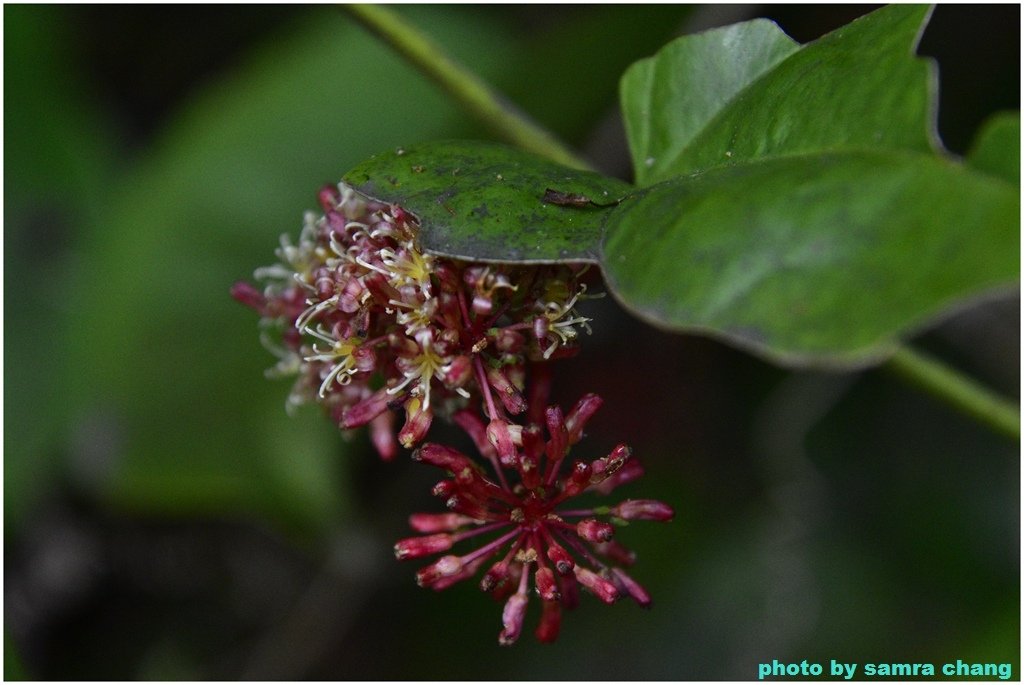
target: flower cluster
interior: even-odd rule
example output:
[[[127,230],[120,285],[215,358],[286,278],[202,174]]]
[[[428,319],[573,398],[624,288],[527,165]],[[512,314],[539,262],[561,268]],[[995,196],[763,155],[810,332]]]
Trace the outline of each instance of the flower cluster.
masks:
[[[497,557],[482,576],[481,588],[505,602],[500,643],[513,644],[522,631],[531,584],[544,605],[536,636],[547,643],[557,638],[563,609],[576,606],[580,585],[609,604],[626,595],[645,607],[651,602],[647,592],[622,569],[632,564],[635,556],[614,539],[615,527],[637,519],[667,521],[674,515],[669,505],[653,500],[626,500],[612,507],[569,508],[568,501],[586,493],[604,494],[642,475],[642,469],[624,444],[598,459],[568,461],[568,456],[602,401],[595,395],[586,395],[566,413],[547,403],[551,382],[550,361],[576,353],[580,330],[589,331],[588,321],[575,307],[586,294],[582,268],[565,265],[503,265],[460,262],[425,253],[418,244],[418,219],[400,207],[368,198],[343,184],[320,190],[321,214],[307,213],[297,244],[282,236],[276,265],[255,271],[260,287],[242,281],[232,288],[234,298],[260,313],[263,344],[279,358],[268,376],[297,375],[287,406],[316,401],[346,430],[368,425],[373,443],[384,460],[396,457],[399,443],[409,449],[424,441],[435,414],[452,420],[469,434],[482,458],[480,462],[450,447],[428,442],[414,451],[413,459],[445,470],[449,475],[433,488],[449,511],[413,515],[409,521],[419,536],[400,541],[394,549],[399,560],[445,553],[472,537],[494,535],[490,541],[465,555],[447,554],[417,573],[418,584],[439,590],[472,576]],[[404,424],[395,434],[395,411],[404,410]]]
[[[642,469],[626,445],[618,445],[607,456],[589,461],[576,460],[562,473],[570,448],[580,440],[584,426],[602,402],[596,395],[585,395],[565,416],[556,405],[544,410],[547,440],[538,424],[529,424],[511,432],[513,438],[504,445],[492,432],[488,439],[481,419],[465,412],[457,418],[476,443],[478,450],[492,463],[496,481],[489,478],[477,462],[451,448],[429,442],[416,450],[414,459],[448,471],[449,477],[434,486],[434,494],[443,498],[449,513],[412,515],[410,527],[423,535],[398,541],[394,552],[399,559],[412,559],[449,551],[455,544],[481,535],[496,534],[489,542],[463,555],[447,554],[415,574],[419,585],[439,590],[473,576],[495,556],[499,557],[482,576],[480,588],[505,601],[499,642],[505,646],[516,641],[522,631],[531,583],[542,602],[542,613],[535,635],[543,643],[557,639],[562,609],[576,606],[581,585],[607,604],[627,595],[644,607],[650,605],[649,593],[621,568],[633,564],[634,554],[614,540],[615,527],[600,516],[622,523],[634,520],[669,521],[674,511],[662,502],[651,500],[626,500],[612,507],[567,508],[568,501],[586,491],[604,494],[642,475]]]
[[[307,213],[297,245],[283,235],[277,255],[281,263],[255,271],[262,288],[241,281],[232,288],[232,296],[261,314],[264,345],[280,359],[267,375],[298,375],[287,406],[318,400],[344,430],[370,424],[372,440],[383,459],[397,455],[392,409],[404,408],[405,422],[396,438],[404,447],[412,447],[425,437],[436,411],[450,416],[474,396],[494,394],[500,401],[500,413],[517,414],[523,411],[524,364],[532,360],[547,360],[572,354],[589,321],[574,309],[587,288],[579,279],[585,269],[559,265],[523,266],[468,264],[423,253],[417,242],[417,219],[401,208],[368,198],[343,184],[324,188],[318,195],[324,214]]]

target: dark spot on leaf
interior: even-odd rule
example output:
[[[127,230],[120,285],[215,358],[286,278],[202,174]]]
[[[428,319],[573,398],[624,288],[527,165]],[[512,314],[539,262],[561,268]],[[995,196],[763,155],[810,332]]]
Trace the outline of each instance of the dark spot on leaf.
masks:
[[[561,206],[566,206],[583,207],[589,205],[591,202],[590,198],[584,195],[559,191],[548,188],[545,191],[542,200],[544,202]]]
[[[435,200],[438,205],[443,205],[449,200],[456,195],[457,191],[456,187],[453,186],[440,193]]]
[[[486,218],[490,216],[488,209],[486,204],[482,204],[472,210],[471,214],[475,215],[481,218]]]

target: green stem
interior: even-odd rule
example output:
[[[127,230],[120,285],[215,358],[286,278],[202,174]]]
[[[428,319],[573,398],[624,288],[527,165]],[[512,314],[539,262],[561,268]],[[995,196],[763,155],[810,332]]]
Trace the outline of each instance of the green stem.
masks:
[[[549,132],[537,124],[472,72],[448,56],[441,47],[387,6],[359,4],[344,6],[360,23],[388,44],[451,95],[466,109],[511,143],[561,164],[575,168],[590,169],[589,165]]]
[[[587,169],[592,168],[552,134],[537,124],[472,72],[446,55],[444,51],[426,35],[389,8],[381,5],[347,5],[347,10],[363,25],[402,55],[453,97],[471,113],[511,143],[558,163],[575,168]],[[995,430],[1019,441],[1020,437],[1019,407],[995,394],[975,381],[935,359],[904,346],[899,348],[886,365],[907,380]]]
[[[992,391],[933,357],[905,346],[899,348],[886,364],[887,368],[914,384],[998,432],[1019,442],[1021,433],[1019,406],[999,396]]]

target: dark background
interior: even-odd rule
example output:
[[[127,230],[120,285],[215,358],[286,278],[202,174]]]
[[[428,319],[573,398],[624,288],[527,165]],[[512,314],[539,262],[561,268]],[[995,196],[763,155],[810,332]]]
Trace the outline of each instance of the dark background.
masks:
[[[289,384],[262,378],[272,358],[259,346],[255,316],[228,298],[229,285],[272,259],[279,233],[296,234],[318,188],[373,153],[419,140],[489,135],[333,7],[6,6],[5,16],[4,677],[55,679],[751,679],[764,661],[1010,662],[1020,678],[1019,448],[878,370],[842,375],[786,372],[704,338],[661,334],[623,314],[609,298],[588,304],[596,329],[579,358],[559,369],[557,396],[565,404],[590,390],[607,401],[584,448],[598,454],[620,440],[631,442],[650,474],[623,494],[669,500],[679,513],[671,525],[637,524],[621,535],[641,556],[634,575],[655,595],[650,613],[624,602],[607,608],[585,596],[554,646],[535,645],[529,633],[511,650],[496,646],[501,610],[468,582],[438,595],[415,587],[411,566],[390,558],[410,512],[436,510],[428,491],[436,475],[405,460],[384,466],[369,452],[365,435],[346,442],[314,408],[289,419],[282,409]],[[628,177],[628,158],[615,103],[618,76],[628,64],[682,33],[767,15],[799,41],[809,41],[872,9],[858,6],[531,6],[401,8],[450,50],[613,175]],[[981,120],[997,109],[1019,109],[1019,6],[938,6],[919,50],[941,65],[940,133],[952,152],[965,152]],[[1019,298],[972,307],[913,341],[1011,397],[1019,398]]]

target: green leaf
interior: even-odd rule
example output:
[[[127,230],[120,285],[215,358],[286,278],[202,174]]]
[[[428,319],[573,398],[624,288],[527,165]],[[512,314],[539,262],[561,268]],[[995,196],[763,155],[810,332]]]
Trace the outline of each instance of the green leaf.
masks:
[[[567,168],[522,151],[499,144],[473,141],[444,141],[427,143],[377,155],[346,173],[345,180],[367,195],[399,205],[418,215],[421,221],[420,242],[424,250],[449,257],[485,261],[532,263],[575,261],[592,262],[597,260],[605,215],[632,189],[626,183],[594,173]],[[562,199],[552,198],[550,190],[563,195]]]
[[[760,19],[680,38],[663,47],[656,56],[636,62],[622,76],[620,88],[625,126],[638,184],[672,173],[696,136],[749,85],[800,47],[771,21]]]
[[[1020,182],[1020,112],[1003,112],[992,116],[983,125],[967,158],[967,162],[970,166],[1003,179],[1018,186]]]
[[[768,159],[667,181],[624,201],[609,219],[603,266],[610,290],[630,309],[652,323],[675,330],[708,333],[783,364],[857,366],[881,359],[890,351],[895,337],[916,329],[948,309],[992,288],[1011,284],[1019,275],[1019,192],[1008,184],[933,156],[899,152],[862,151]]]
[[[681,38],[650,59],[637,63],[625,73],[620,92],[638,184],[652,184],[678,175],[764,157],[852,148],[897,148],[928,151],[937,145],[933,99],[934,74],[930,63],[911,57],[929,10],[925,5],[894,5],[873,12],[797,50],[781,30],[760,21]]]

